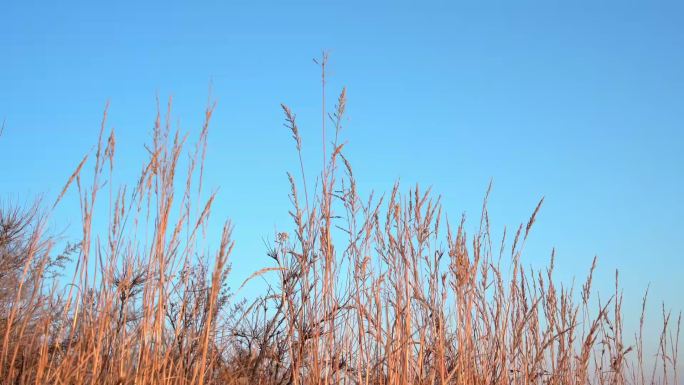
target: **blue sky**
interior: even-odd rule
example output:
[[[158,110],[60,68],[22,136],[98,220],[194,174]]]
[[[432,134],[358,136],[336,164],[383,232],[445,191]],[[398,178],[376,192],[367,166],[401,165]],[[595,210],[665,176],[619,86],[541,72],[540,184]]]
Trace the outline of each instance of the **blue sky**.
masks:
[[[445,207],[453,218],[466,211],[475,226],[488,180],[495,181],[490,206],[494,226],[499,229],[525,221],[541,196],[547,197],[523,262],[540,267],[547,262],[552,246],[557,248],[557,276],[566,282],[584,277],[595,254],[600,256],[596,284],[608,296],[616,268],[620,270],[628,312],[638,309],[641,294],[650,282],[654,310],[661,299],[677,310],[683,309],[684,223],[684,5],[670,2],[520,2],[516,4],[446,3],[297,2],[291,5],[262,2],[173,2],[43,3],[9,0],[0,4],[0,116],[7,124],[0,142],[0,198],[23,201],[38,195],[54,197],[80,159],[94,144],[105,101],[111,101],[109,125],[117,130],[119,165],[132,179],[142,159],[155,115],[155,96],[174,98],[173,118],[186,130],[198,131],[211,82],[218,103],[209,140],[207,185],[221,189],[213,217],[233,219],[237,246],[232,259],[237,282],[268,263],[262,239],[287,225],[288,187],[285,172],[299,167],[289,133],[282,125],[281,101],[291,106],[300,119],[307,163],[313,172],[319,164],[320,76],[312,59],[324,49],[331,51],[329,97],[348,86],[347,152],[363,190],[387,191],[399,177],[407,188],[417,182],[442,195]],[[71,213],[77,201],[71,196],[57,219],[77,224]]]

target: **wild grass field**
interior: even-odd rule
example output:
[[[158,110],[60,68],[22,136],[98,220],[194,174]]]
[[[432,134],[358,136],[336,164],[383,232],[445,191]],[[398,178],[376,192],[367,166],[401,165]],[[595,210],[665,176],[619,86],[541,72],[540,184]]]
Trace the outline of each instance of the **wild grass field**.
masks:
[[[304,174],[301,137],[295,113],[283,104],[285,126],[290,130],[302,168],[289,175],[291,208],[291,227],[279,230],[275,240],[264,252],[270,262],[251,276],[265,278],[270,286],[256,298],[245,298],[238,293],[245,282],[231,282],[230,271],[233,242],[229,220],[221,229],[207,226],[213,203],[221,195],[205,194],[202,183],[213,104],[208,105],[203,128],[189,135],[174,129],[166,112],[158,110],[147,159],[138,179],[123,187],[109,184],[118,156],[115,133],[107,128],[106,112],[95,148],[77,166],[58,197],[28,207],[6,204],[0,207],[0,382],[4,384],[443,384],[612,384],[679,384],[677,365],[681,316],[663,308],[661,328],[659,341],[643,340],[646,295],[642,314],[624,314],[618,275],[614,292],[597,295],[592,288],[593,265],[579,286],[553,280],[553,255],[549,266],[529,269],[523,251],[543,199],[524,223],[498,239],[492,239],[485,195],[477,232],[467,233],[464,218],[446,216],[438,198],[418,186],[407,189],[397,184],[383,194],[360,196],[340,135],[345,116],[346,94],[342,89],[331,112],[322,109],[324,167],[313,178]],[[72,240],[64,250],[62,239],[48,231],[53,207],[75,195],[79,198],[82,239]],[[637,336],[623,332],[623,317],[642,317]],[[197,245],[209,233],[223,235],[210,250]],[[92,224],[97,220],[109,225],[105,231]],[[107,210],[93,210],[102,200]],[[179,160],[190,152],[187,165]]]

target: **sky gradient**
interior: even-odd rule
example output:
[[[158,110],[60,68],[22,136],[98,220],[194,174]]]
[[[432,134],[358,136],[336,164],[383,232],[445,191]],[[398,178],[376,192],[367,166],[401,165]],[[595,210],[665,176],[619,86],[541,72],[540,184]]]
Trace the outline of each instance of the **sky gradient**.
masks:
[[[329,99],[345,85],[348,89],[348,117],[343,137],[361,189],[385,192],[400,178],[406,189],[418,182],[441,195],[446,210],[453,219],[465,211],[474,227],[488,182],[494,180],[490,209],[494,228],[514,227],[527,219],[542,195],[546,198],[522,262],[539,268],[547,264],[552,247],[557,249],[557,277],[568,284],[585,276],[595,255],[600,256],[595,282],[602,292],[611,293],[615,268],[620,270],[627,313],[637,314],[643,292],[650,282],[652,306],[658,316],[659,300],[678,311],[684,309],[684,90],[684,5],[673,2],[572,2],[572,6],[529,1],[510,5],[430,3],[298,2],[293,5],[261,2],[206,2],[193,5],[173,2],[43,3],[10,0],[0,3],[0,118],[6,125],[0,144],[0,200],[28,201],[39,194],[53,200],[82,156],[94,145],[105,103],[110,100],[108,127],[116,128],[121,177],[133,183],[156,113],[155,97],[174,99],[173,119],[185,130],[198,132],[210,89],[218,103],[209,137],[206,184],[220,189],[213,219],[232,218],[237,244],[232,259],[236,283],[268,263],[263,242],[277,228],[289,227],[286,171],[298,169],[296,154],[279,106],[284,101],[298,114],[309,176],[320,166],[320,73],[311,59],[330,50]],[[56,216],[74,227],[76,200],[73,194]]]

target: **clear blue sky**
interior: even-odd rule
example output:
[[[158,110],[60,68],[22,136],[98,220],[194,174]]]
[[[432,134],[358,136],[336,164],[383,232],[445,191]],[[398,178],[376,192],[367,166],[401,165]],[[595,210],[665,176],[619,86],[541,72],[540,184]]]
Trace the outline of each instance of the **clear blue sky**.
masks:
[[[349,142],[347,151],[364,190],[388,191],[399,176],[407,187],[416,182],[433,186],[453,218],[465,211],[474,223],[489,179],[495,180],[490,205],[494,227],[513,226],[526,219],[541,196],[547,197],[524,261],[542,267],[554,246],[558,249],[558,277],[567,282],[586,273],[594,255],[599,255],[598,286],[609,296],[615,267],[620,269],[629,312],[636,311],[642,291],[651,283],[653,304],[662,299],[677,310],[684,308],[684,99],[684,5],[664,2],[593,2],[493,4],[468,4],[305,2],[288,5],[253,2],[171,3],[9,1],[0,3],[0,119],[6,119],[5,134],[0,138],[1,198],[27,200],[40,193],[54,198],[79,159],[94,143],[105,101],[111,101],[109,126],[117,128],[119,166],[138,169],[155,115],[155,95],[175,97],[175,117],[187,131],[199,128],[211,80],[218,105],[210,133],[207,184],[221,188],[214,218],[230,217],[235,222],[237,246],[233,259],[236,282],[268,263],[261,240],[289,224],[286,171],[298,169],[289,132],[283,126],[279,102],[287,102],[298,114],[304,136],[305,156],[312,170],[319,164],[319,72],[311,60],[323,49],[330,50],[330,98],[344,85],[348,86],[349,118],[344,135]],[[62,213],[64,222],[75,202],[73,194]]]

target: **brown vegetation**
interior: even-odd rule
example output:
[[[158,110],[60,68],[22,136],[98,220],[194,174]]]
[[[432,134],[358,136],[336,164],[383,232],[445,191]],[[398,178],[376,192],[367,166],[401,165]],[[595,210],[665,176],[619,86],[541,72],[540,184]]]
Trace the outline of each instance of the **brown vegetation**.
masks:
[[[662,335],[653,363],[646,355],[641,332],[633,342],[623,336],[622,297],[617,283],[610,299],[594,303],[592,288],[593,265],[580,291],[553,282],[553,256],[549,268],[534,272],[522,267],[521,255],[542,202],[534,210],[528,222],[495,243],[491,238],[486,196],[477,233],[466,234],[465,219],[450,223],[441,210],[440,200],[417,187],[405,192],[397,184],[387,196],[359,196],[350,164],[344,156],[339,139],[347,100],[343,89],[333,113],[322,112],[334,130],[321,174],[307,187],[302,158],[302,143],[294,113],[284,104],[286,123],[293,135],[302,164],[300,181],[290,174],[293,229],[279,233],[268,254],[272,264],[252,275],[271,277],[268,291],[252,302],[238,301],[227,288],[228,260],[233,244],[229,222],[223,227],[221,240],[212,254],[197,246],[211,210],[214,194],[202,202],[202,174],[212,104],[206,111],[206,120],[185,171],[177,167],[188,138],[175,131],[158,113],[148,159],[134,188],[102,187],[113,171],[116,142],[113,131],[107,136],[104,120],[92,163],[84,158],[57,201],[71,188],[77,189],[81,206],[82,240],[55,257],[55,240],[44,233],[46,220],[37,206],[26,210],[0,207],[0,382],[7,384],[528,384],[618,384],[677,383],[676,363],[680,320],[663,311]],[[94,233],[94,208],[101,194],[109,194],[108,232]],[[51,276],[71,254],[75,268],[70,285]],[[83,168],[94,167],[89,186],[82,179]]]

